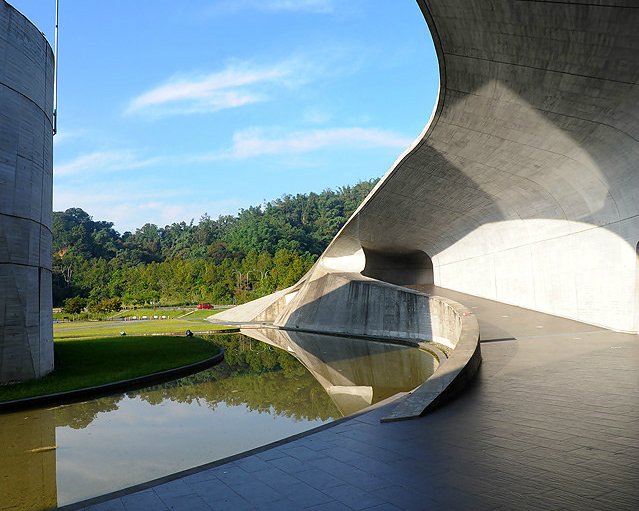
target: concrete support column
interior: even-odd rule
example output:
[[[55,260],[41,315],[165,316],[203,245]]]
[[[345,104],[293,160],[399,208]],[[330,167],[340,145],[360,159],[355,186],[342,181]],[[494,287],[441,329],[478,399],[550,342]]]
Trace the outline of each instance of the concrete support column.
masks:
[[[51,279],[52,249],[52,170],[53,52],[40,31],[4,0],[0,0],[0,383],[41,377],[53,370],[52,295]]]

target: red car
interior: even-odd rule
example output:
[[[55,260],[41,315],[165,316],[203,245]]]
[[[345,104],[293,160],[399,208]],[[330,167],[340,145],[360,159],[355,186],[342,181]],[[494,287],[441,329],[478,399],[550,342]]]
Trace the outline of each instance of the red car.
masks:
[[[206,303],[200,303],[199,305],[198,303],[197,309],[211,309],[214,307],[210,304]]]

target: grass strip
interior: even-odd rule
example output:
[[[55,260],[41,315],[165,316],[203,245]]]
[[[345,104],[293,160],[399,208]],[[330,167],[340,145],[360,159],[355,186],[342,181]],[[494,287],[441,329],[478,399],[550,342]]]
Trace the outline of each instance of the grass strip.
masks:
[[[184,332],[188,329],[195,334],[199,331],[206,331],[227,329],[227,326],[215,324],[204,321],[194,324],[187,321],[175,320],[152,321],[141,321],[119,322],[115,324],[110,324],[110,322],[78,322],[58,324],[54,325],[54,339],[63,339],[82,338],[92,336],[111,336],[118,335],[122,330],[128,335],[132,335],[146,333],[157,333]]]
[[[203,339],[196,337],[157,336],[151,337],[118,337],[90,339],[55,341],[55,349],[59,362],[55,372],[39,380],[0,386],[0,402],[96,386],[137,377],[191,364],[214,356],[220,352],[219,347]]]
[[[186,320],[198,318],[200,319],[204,319],[224,311],[225,309],[207,309],[199,310],[195,309],[197,310],[191,311],[187,316],[183,316],[184,313],[179,315],[182,319]],[[189,311],[184,311],[187,312]]]

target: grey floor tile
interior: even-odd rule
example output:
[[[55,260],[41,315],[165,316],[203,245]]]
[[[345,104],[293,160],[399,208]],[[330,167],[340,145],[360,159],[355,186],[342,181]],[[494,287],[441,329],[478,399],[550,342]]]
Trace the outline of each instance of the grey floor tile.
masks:
[[[194,493],[201,497],[207,502],[211,500],[228,498],[232,499],[238,497],[237,493],[228,485],[224,482],[216,478],[198,482],[192,483],[189,486],[193,489]]]
[[[170,497],[164,500],[164,502],[170,511],[212,511],[214,503],[211,505],[206,504],[203,499],[196,495],[190,494],[192,495],[186,495]]]
[[[153,489],[158,496],[163,500],[179,496],[183,496],[191,494],[195,494],[193,488],[186,483],[183,479],[179,479],[155,486]]]
[[[347,506],[346,506],[340,501],[335,500],[330,502],[306,508],[306,510],[311,511],[345,511],[353,509]]]
[[[286,457],[278,458],[270,461],[271,466],[273,466],[281,470],[290,474],[294,474],[297,472],[304,470],[308,468],[308,461],[302,461],[296,458],[287,455]]]
[[[258,480],[251,480],[251,481],[239,484],[233,486],[233,490],[241,497],[250,503],[254,506],[263,503],[279,500],[283,497],[283,495],[270,486]],[[281,484],[285,484],[284,480]]]
[[[217,467],[213,472],[219,480],[229,485],[233,486],[237,484],[241,484],[253,480],[253,478],[250,473],[237,466],[231,465],[230,464]]]
[[[258,509],[250,503],[244,499],[238,496],[239,497],[232,498],[216,499],[212,501],[206,501],[214,511],[255,511]]]
[[[207,469],[184,477],[182,480],[187,483],[206,481],[214,479],[218,479],[215,474],[218,469]]]
[[[349,472],[351,470],[351,466],[345,463],[335,459],[327,456],[323,456],[323,457],[310,460],[305,468],[307,469],[313,467],[318,468],[334,475],[337,477],[341,477],[341,474]]]
[[[382,501],[398,506],[402,509],[409,510],[430,509],[430,506],[434,506],[436,502],[433,498],[433,492],[429,491],[425,488],[420,488],[419,493],[401,486],[389,486],[389,487],[378,489],[370,493]]]
[[[269,461],[288,456],[278,448],[272,448],[274,449],[269,449],[260,453],[256,454],[255,456],[265,461]]]
[[[387,479],[378,477],[365,471],[353,468],[347,473],[339,475],[345,483],[348,483],[364,490],[370,491],[392,485]]]
[[[306,508],[306,506],[301,506],[295,503],[288,499],[284,498],[279,500],[259,504],[256,508],[260,511],[300,511]]]
[[[321,504],[326,503],[332,500],[327,494],[303,482],[297,482],[289,484],[284,484],[277,490],[288,499],[298,505],[308,507]]]
[[[306,483],[314,488],[319,489],[327,488],[342,485],[343,481],[337,477],[323,470],[316,468],[310,468],[310,469],[299,472],[295,474],[296,478]]]
[[[121,497],[120,499],[127,511],[168,511],[168,508],[157,495],[153,490],[146,490],[144,491],[132,494]]]
[[[390,503],[384,503],[368,508],[366,508],[365,511],[406,511],[402,509],[402,508]]]
[[[124,505],[120,499],[118,498],[86,507],[83,511],[126,511]]]
[[[328,435],[325,434],[326,438],[320,438],[319,435],[311,435],[307,437],[306,436],[304,444],[307,448],[317,451],[322,451],[326,449],[331,449],[334,447],[334,443],[328,439]]]
[[[263,470],[269,467],[269,462],[257,456],[250,456],[234,462],[233,461],[233,465],[236,466],[249,473],[252,473],[261,470]]]
[[[286,453],[287,455],[292,457],[303,462],[317,457],[317,451],[309,448],[303,445],[299,445],[289,448],[282,448],[282,452]]]
[[[365,454],[348,449],[338,448],[339,449],[328,450],[324,451],[327,456],[343,462],[349,463],[355,460],[365,457]]]
[[[340,486],[328,488],[323,490],[325,494],[342,503],[351,509],[358,510],[362,510],[370,507],[377,506],[386,502],[385,500],[374,495],[356,486],[349,484],[345,484]]]
[[[254,478],[274,488],[276,488],[280,485],[288,481],[298,480],[290,474],[278,468],[273,466],[269,466],[268,468],[253,473]]]

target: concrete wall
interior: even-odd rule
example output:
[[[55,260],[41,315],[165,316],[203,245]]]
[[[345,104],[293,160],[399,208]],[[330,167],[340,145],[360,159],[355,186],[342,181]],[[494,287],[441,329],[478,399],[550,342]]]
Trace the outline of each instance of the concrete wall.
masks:
[[[211,322],[226,323],[243,323],[258,322],[269,323],[287,330],[362,336],[377,339],[420,342],[425,341],[436,341],[451,348],[455,347],[462,333],[462,319],[454,303],[437,296],[427,295],[414,290],[355,274],[324,271],[322,267],[316,265],[311,272],[295,286],[263,298],[208,317]]]
[[[53,55],[50,47],[38,29],[23,16],[5,2],[0,0],[0,382],[20,380],[43,376],[53,369],[52,300],[51,282],[52,208],[52,135]]]
[[[425,253],[432,261],[435,285],[619,330],[638,331],[639,292],[636,248],[639,237],[639,7],[636,1],[533,2],[514,0],[418,0],[433,36],[440,63],[441,84],[438,103],[430,123],[418,141],[395,164],[329,247],[319,264],[332,271],[366,272],[368,252],[392,265],[395,260],[407,284],[425,277],[407,271],[397,254]],[[394,275],[387,263],[383,272]]]
[[[259,318],[282,328],[359,335],[375,338],[422,341],[436,341],[453,348],[461,333],[461,320],[455,310],[439,297],[426,295],[406,288],[364,277],[358,274],[323,273],[318,269],[296,289],[279,300],[270,311],[278,312],[270,317]],[[289,304],[282,306],[283,302],[290,297]]]

